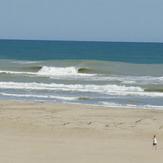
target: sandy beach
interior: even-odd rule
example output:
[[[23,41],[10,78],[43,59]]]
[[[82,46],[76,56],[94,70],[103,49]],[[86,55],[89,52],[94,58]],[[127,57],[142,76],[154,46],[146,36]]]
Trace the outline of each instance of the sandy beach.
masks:
[[[0,101],[0,162],[5,163],[83,163],[148,163],[162,163],[163,159],[162,155],[163,149],[163,111],[157,110],[130,109],[116,108],[108,108],[83,105],[76,105],[56,104],[36,102],[32,102]],[[156,152],[152,147],[152,138],[155,133],[157,135],[158,143],[158,149]]]

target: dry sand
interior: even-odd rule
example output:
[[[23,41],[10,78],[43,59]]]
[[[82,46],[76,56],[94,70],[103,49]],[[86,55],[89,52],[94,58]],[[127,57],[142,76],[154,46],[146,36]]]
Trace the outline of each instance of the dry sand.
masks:
[[[163,163],[163,111],[156,110],[128,109],[109,108],[81,105],[72,105],[26,102],[2,101],[0,103],[0,163]],[[158,143],[158,149],[156,152],[152,147],[152,138],[155,133],[157,135]]]

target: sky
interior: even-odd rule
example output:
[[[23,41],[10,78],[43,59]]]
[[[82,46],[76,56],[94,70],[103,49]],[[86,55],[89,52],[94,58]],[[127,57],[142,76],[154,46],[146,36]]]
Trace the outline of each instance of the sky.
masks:
[[[124,41],[131,42],[129,41],[138,42],[163,42],[163,0],[0,0],[0,39],[25,39],[58,40],[71,40],[94,41]]]

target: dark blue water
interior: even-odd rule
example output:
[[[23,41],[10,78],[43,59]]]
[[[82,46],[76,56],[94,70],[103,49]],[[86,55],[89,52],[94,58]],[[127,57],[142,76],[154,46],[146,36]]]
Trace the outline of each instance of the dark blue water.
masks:
[[[93,42],[59,41],[29,41],[23,40],[25,41],[19,40],[0,40],[0,59],[4,59],[35,60],[43,60],[70,59],[79,59],[94,60],[117,61],[136,63],[150,64],[159,63],[163,63],[163,43],[138,43],[116,42]]]

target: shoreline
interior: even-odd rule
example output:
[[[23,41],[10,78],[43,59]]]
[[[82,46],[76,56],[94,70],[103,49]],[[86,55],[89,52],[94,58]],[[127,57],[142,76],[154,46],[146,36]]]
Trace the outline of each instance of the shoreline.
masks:
[[[63,106],[65,105],[72,106],[70,105],[75,106],[83,106],[97,108],[103,109],[101,108],[108,109],[120,109],[127,110],[125,109],[133,110],[131,109],[136,110],[151,110],[155,111],[153,110],[163,111],[163,106],[150,106],[150,105],[146,107],[140,106],[131,106],[133,105],[124,106],[118,105],[120,106],[112,105],[109,106],[105,105],[91,104],[79,103],[75,103],[71,102],[73,103],[67,102],[68,103],[64,102],[66,103],[61,102],[57,102],[38,100],[23,100],[17,99],[9,100],[3,99],[5,100],[0,100],[0,103],[6,102],[21,103],[26,103],[24,104],[32,103],[39,104],[56,105],[63,105]]]
[[[4,100],[6,101],[0,101],[0,162],[11,163],[9,162],[20,163],[51,163],[55,162],[62,163],[90,163],[101,162],[105,163],[109,162],[124,163],[136,162],[144,163],[148,162],[151,163],[155,162],[160,163],[163,161],[162,155],[163,147],[163,111],[158,110],[132,109],[113,108],[83,105],[61,104],[35,102]],[[152,138],[155,133],[158,139],[158,150],[154,151],[152,148]]]

